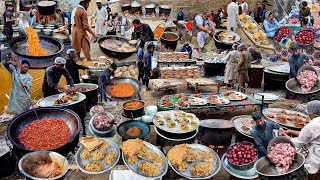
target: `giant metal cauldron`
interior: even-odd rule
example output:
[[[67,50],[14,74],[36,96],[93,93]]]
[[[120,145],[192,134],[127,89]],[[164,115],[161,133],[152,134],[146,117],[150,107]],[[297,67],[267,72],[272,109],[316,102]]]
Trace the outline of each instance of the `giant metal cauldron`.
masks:
[[[80,126],[80,118],[75,112],[68,109],[57,107],[44,107],[40,108],[35,108],[40,120],[45,117],[50,117],[59,118],[65,121],[70,130],[69,131],[71,136],[68,142],[64,145],[58,148],[51,150],[65,155],[69,152],[73,151],[77,144],[79,140]],[[13,146],[13,152],[15,153],[16,157],[20,158],[24,155],[28,153],[34,151],[24,147],[24,145],[19,141],[18,136],[21,129],[27,125],[38,119],[35,114],[33,110],[30,110],[25,112],[14,117],[8,125],[7,129],[7,133],[8,139],[12,142]]]
[[[50,66],[54,64],[54,59],[60,55],[64,48],[64,45],[56,39],[51,37],[45,36],[39,36],[40,46],[45,49],[49,51],[49,55],[45,56],[31,56],[27,55],[26,50],[27,45],[26,44],[27,40],[27,36],[21,36],[14,38],[9,42],[9,46],[12,51],[18,56],[20,60],[28,60],[31,66],[30,68],[33,69],[42,69]]]

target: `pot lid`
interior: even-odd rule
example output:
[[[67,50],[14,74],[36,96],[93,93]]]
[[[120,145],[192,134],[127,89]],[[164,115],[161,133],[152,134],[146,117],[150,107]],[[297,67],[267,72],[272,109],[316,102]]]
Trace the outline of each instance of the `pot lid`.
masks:
[[[171,6],[167,5],[160,5],[160,8],[167,9],[171,9]]]
[[[56,95],[49,96],[45,98],[40,99],[37,103],[38,106],[41,107],[50,107],[54,106],[59,107],[64,107],[76,104],[81,102],[86,99],[86,96],[83,94],[82,93],[78,92],[80,95],[79,99],[76,101],[71,101],[71,100],[66,103],[57,105],[53,105],[54,100],[58,98],[62,95],[65,95],[65,93],[56,94]]]
[[[271,93],[253,93],[253,98],[254,98],[261,101],[262,100],[262,96],[264,96],[264,101],[275,101],[279,99],[279,96],[276,95]]]
[[[149,4],[144,7],[146,8],[155,8],[155,5],[153,4]]]
[[[233,128],[232,122],[228,120],[218,119],[208,119],[206,120],[201,120],[200,122],[200,126],[210,128],[222,129],[227,128]]]
[[[290,69],[289,64],[283,64],[285,65],[275,66],[269,67],[268,70],[275,72],[282,73],[290,74],[288,73],[290,73]]]
[[[141,7],[141,4],[135,1],[131,3],[131,7]]]
[[[125,4],[121,5],[121,7],[123,7],[132,6],[129,4]]]
[[[56,2],[52,1],[41,1],[36,5],[43,7],[47,7],[56,5]]]

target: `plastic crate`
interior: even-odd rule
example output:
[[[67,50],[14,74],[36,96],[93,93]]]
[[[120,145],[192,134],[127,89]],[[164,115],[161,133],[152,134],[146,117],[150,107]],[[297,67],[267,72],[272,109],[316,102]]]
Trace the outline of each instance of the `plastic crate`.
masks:
[[[300,31],[301,29],[301,24],[285,24],[285,26],[293,30],[295,30]]]

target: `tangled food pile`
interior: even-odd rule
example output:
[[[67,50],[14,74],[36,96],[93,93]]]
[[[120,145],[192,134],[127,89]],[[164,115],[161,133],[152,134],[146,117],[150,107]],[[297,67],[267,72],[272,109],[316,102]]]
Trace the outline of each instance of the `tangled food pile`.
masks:
[[[80,154],[80,158],[85,161],[84,169],[90,172],[99,172],[101,171],[109,165],[111,165],[115,160],[117,156],[117,153],[109,143],[105,141],[92,136],[90,136],[86,137],[80,138],[80,142],[84,145],[84,149],[83,150]]]
[[[188,146],[188,144],[181,144],[175,146],[171,149],[169,151],[167,155],[167,158],[173,166],[174,167],[178,170],[182,172],[185,172],[188,168],[190,165],[191,167],[190,169],[192,176],[208,176],[213,173],[215,169],[212,164],[213,160],[214,162],[214,157],[212,153],[208,151],[203,150],[199,151],[197,151],[193,148]],[[192,165],[192,163],[196,162],[197,161],[201,161],[197,163],[196,163]]]
[[[31,164],[29,168],[26,172],[30,175],[34,177],[41,178],[53,178],[57,176],[58,176],[63,173],[63,170],[61,166],[54,162],[50,162],[43,161],[39,162],[35,162]]]
[[[143,108],[144,107],[144,103],[140,101],[133,100],[125,103],[123,104],[124,108],[129,109],[133,109],[131,110]]]
[[[111,116],[111,115],[103,113],[104,114],[97,114],[97,115],[93,120],[93,124],[94,128],[98,130],[99,131],[106,131],[110,130],[113,126],[113,124],[115,121],[114,117]]]
[[[62,146],[67,143],[70,138],[70,134],[69,130],[70,130],[64,120],[56,118],[55,118],[46,117],[39,120],[36,120],[22,128],[18,136],[19,141],[25,146],[25,148],[32,150],[48,150],[55,149]]]
[[[37,34],[33,28],[31,27],[25,27],[25,30],[28,38],[27,41],[27,49],[28,55],[33,56],[45,56],[49,54],[48,51],[40,47],[39,39]]]
[[[303,70],[305,71],[301,71],[299,75],[298,74],[297,79],[301,86],[302,91],[305,93],[309,92],[316,84],[318,80],[318,78],[317,74],[313,71],[307,70]]]
[[[135,170],[146,176],[150,177],[158,175],[160,173],[159,168],[159,167],[163,165],[163,160],[161,156],[157,152],[153,152],[146,146],[142,140],[138,139],[130,139],[122,143],[121,148],[122,150],[126,160],[130,165],[133,165],[137,163],[137,169]],[[141,162],[138,160],[150,160],[150,162]]]
[[[245,143],[237,143],[229,148],[226,155],[229,162],[236,165],[245,165],[250,163],[256,159],[257,155],[257,151],[253,144]]]
[[[289,169],[295,157],[296,152],[295,148],[290,145],[290,143],[280,143],[273,145],[270,150],[270,154],[268,154],[268,159],[269,157],[270,161],[276,165],[276,169],[277,169],[279,173],[283,174],[287,172]]]
[[[101,43],[101,45],[102,47],[113,51],[122,52],[134,52],[136,49],[132,47],[128,44],[123,42],[123,41],[111,39],[107,39],[105,40]]]
[[[133,96],[135,92],[135,89],[133,87],[130,83],[122,83],[120,84],[112,85],[112,87],[110,91],[109,92],[112,96],[119,97],[126,97]]]

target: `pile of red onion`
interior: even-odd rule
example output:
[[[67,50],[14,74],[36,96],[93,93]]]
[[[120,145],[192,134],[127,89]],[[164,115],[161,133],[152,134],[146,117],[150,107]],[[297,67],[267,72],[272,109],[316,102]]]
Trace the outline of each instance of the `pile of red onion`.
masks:
[[[294,147],[292,147],[290,143],[278,143],[271,147],[270,152],[268,155],[268,157],[272,163],[274,163],[278,172],[282,174],[286,173],[289,169],[295,157],[296,151]]]
[[[115,121],[116,120],[112,117],[106,114],[100,114],[95,117],[94,116],[93,123],[94,128],[100,131],[106,131],[110,130],[113,126],[113,124]]]
[[[297,79],[298,81],[301,86],[301,88],[304,93],[308,92],[314,87],[317,82],[318,78],[317,74],[313,71],[307,70],[303,70],[305,71],[301,71],[297,77]]]
[[[255,160],[257,155],[257,151],[253,144],[243,143],[237,143],[228,149],[227,154],[228,155],[226,155],[229,162],[236,165],[245,165],[250,163]]]

